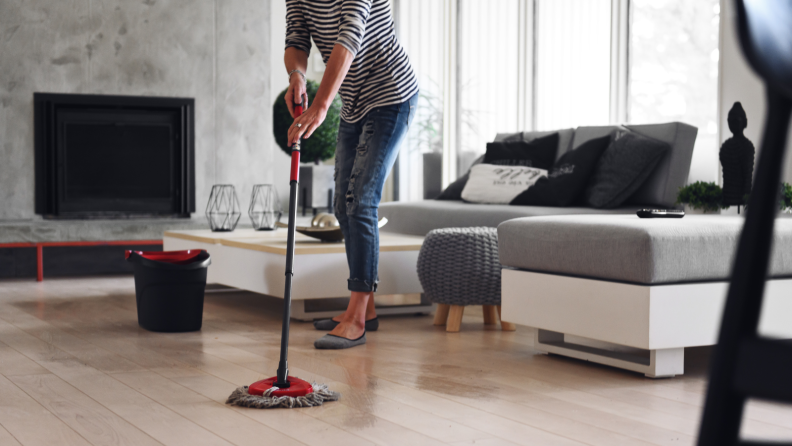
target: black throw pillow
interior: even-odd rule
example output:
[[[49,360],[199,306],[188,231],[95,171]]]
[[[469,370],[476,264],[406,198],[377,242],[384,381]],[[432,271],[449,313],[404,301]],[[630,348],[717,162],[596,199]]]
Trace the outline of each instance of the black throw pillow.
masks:
[[[508,165],[517,165],[537,168],[547,170],[551,169],[554,163],[558,148],[559,134],[554,133],[544,137],[538,138],[528,142],[522,141],[507,141],[487,143],[487,148],[483,163],[485,164]]]
[[[613,208],[617,207],[630,197],[648,178],[664,155],[670,150],[670,144],[628,131],[616,131],[612,136],[612,141],[600,158],[585,194],[586,204],[595,208]]]
[[[461,195],[469,178],[470,170],[465,174],[452,183],[444,190],[441,193],[435,200],[462,200]],[[483,162],[484,154],[474,161],[471,167]]]
[[[510,204],[515,205],[552,206],[563,207],[575,203],[584,191],[601,155],[610,144],[611,136],[606,136],[587,141],[577,148],[564,154],[555,164],[547,177],[540,178],[537,182],[512,200]]]

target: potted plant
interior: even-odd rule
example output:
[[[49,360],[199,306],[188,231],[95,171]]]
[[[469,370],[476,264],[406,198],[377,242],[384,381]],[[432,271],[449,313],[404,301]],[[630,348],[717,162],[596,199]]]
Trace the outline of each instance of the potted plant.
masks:
[[[784,213],[792,213],[792,185],[786,182],[782,182],[780,186],[779,191],[779,195],[778,200],[779,210]],[[749,195],[746,195],[744,201],[748,203],[749,199]],[[749,204],[746,204],[745,209],[747,210]]]
[[[779,202],[780,210],[784,213],[792,213],[792,187],[789,183],[783,182],[781,188]]]
[[[324,208],[330,205],[334,186],[333,173],[334,167],[320,163],[333,157],[335,153],[342,104],[339,96],[336,96],[327,112],[325,120],[313,133],[310,137],[301,143],[301,161],[306,164],[300,167],[300,203],[303,207],[303,215],[306,208]],[[294,121],[289,113],[285,100],[286,89],[279,94],[273,106],[273,127],[275,140],[279,147],[287,154],[291,155],[291,148],[288,144],[288,130]],[[317,82],[308,79],[306,86],[309,104],[312,104],[319,87]]]
[[[699,213],[719,213],[723,209],[728,209],[730,206],[722,204],[723,193],[722,188],[715,183],[698,181],[681,188],[680,188],[677,198],[677,204],[684,204],[686,212],[694,214]]]

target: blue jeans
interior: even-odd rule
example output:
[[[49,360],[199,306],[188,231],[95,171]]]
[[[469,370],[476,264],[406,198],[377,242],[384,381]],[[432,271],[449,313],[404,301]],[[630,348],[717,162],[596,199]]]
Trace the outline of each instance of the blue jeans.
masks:
[[[400,145],[415,114],[418,94],[402,103],[374,108],[356,123],[340,122],[336,154],[334,211],[343,232],[350,275],[348,281],[349,291],[368,292],[376,291],[378,280],[379,239],[378,220],[378,209],[385,181],[395,161]]]

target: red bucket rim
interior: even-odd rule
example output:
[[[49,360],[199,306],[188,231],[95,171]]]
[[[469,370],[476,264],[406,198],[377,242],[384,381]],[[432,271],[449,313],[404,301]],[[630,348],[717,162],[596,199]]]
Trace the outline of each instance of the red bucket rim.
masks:
[[[141,251],[125,250],[125,259],[129,259],[132,253],[134,253],[146,259],[165,263],[176,264],[187,264],[192,262],[197,259],[197,257],[207,251],[201,250],[191,249],[193,250],[169,251]]]

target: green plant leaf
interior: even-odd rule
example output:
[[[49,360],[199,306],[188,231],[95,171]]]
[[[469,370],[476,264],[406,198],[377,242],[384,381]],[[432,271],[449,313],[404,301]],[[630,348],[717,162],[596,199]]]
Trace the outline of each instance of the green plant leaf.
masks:
[[[779,200],[779,204],[780,210],[787,213],[792,212],[792,187],[789,183],[783,182],[781,188]]]
[[[700,209],[704,211],[717,211],[721,209],[728,209],[729,205],[723,205],[723,192],[720,186],[713,182],[704,182],[698,181],[678,189],[677,204],[686,204],[694,209]]]

